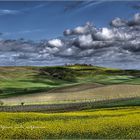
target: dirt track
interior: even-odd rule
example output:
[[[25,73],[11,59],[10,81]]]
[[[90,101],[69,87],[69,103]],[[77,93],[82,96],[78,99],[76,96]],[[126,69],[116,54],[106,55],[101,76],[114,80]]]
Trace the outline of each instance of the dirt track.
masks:
[[[131,102],[135,102],[135,100],[139,100],[139,98],[127,98],[123,99],[123,98],[121,99],[115,99],[100,101],[90,101],[86,102],[72,103],[51,104],[45,105],[46,104],[40,105],[25,105],[21,106],[23,105],[9,106],[0,106],[0,112],[63,112],[74,111],[78,111],[86,109],[103,108],[113,107],[117,107],[130,106],[128,105],[134,106],[138,104],[131,104]],[[121,103],[123,102],[124,104]]]

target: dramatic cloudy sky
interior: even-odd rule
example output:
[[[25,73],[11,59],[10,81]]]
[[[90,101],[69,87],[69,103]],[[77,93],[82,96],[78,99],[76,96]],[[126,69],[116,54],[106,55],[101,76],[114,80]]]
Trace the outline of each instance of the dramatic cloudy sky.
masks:
[[[23,65],[39,65],[37,66],[46,65],[58,65],[80,63],[85,63],[102,66],[129,69],[140,69],[140,1],[129,1],[97,0],[99,1],[94,0],[90,1],[35,1],[26,1],[4,2],[0,1],[0,65],[8,66],[17,65],[15,66]]]

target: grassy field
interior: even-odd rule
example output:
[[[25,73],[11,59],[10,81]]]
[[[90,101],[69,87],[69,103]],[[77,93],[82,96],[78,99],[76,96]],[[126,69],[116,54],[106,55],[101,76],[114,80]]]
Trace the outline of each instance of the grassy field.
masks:
[[[94,109],[82,111],[75,112],[61,113],[55,113],[51,114],[43,113],[9,113],[1,112],[0,115],[0,139],[32,139],[61,138],[89,138],[94,139],[92,138],[99,139],[103,138],[106,139],[114,139],[112,138],[119,139],[140,139],[140,107],[138,107],[134,106],[134,107],[117,108],[99,109]]]

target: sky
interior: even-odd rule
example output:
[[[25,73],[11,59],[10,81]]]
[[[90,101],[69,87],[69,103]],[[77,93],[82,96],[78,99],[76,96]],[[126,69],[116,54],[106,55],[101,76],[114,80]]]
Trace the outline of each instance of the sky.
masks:
[[[68,1],[63,1],[0,1],[0,66],[10,66],[33,65],[37,66],[58,65],[80,63],[86,63],[94,65],[117,68],[128,69],[140,69],[140,1],[131,1],[126,0],[122,1],[104,0]]]
[[[101,27],[108,26],[109,21],[113,19],[115,17],[119,17],[129,19],[134,13],[138,11],[138,10],[131,7],[133,5],[137,5],[138,1],[108,1],[100,0],[96,1],[91,1],[37,1],[21,1],[23,2],[17,1],[13,1],[9,2],[5,1],[0,1],[0,31],[5,34],[3,34],[3,38],[7,39],[11,38],[12,39],[22,38],[34,40],[39,40],[48,39],[60,36],[62,36],[63,32],[66,28],[73,28],[80,25],[84,24],[88,21],[93,22],[97,27]]]

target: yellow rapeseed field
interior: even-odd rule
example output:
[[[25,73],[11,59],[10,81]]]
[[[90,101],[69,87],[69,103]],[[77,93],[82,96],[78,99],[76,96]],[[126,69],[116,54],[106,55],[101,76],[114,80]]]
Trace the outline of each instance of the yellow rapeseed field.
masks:
[[[103,139],[110,138],[120,138],[125,139],[123,138],[132,139],[140,139],[140,107],[139,107],[133,106],[135,107],[124,107],[120,108],[116,107],[116,108],[101,109],[87,110],[75,112],[57,113],[32,113],[34,112],[28,113],[11,113],[1,112],[0,115],[0,139],[34,139],[57,138],[105,138]]]

